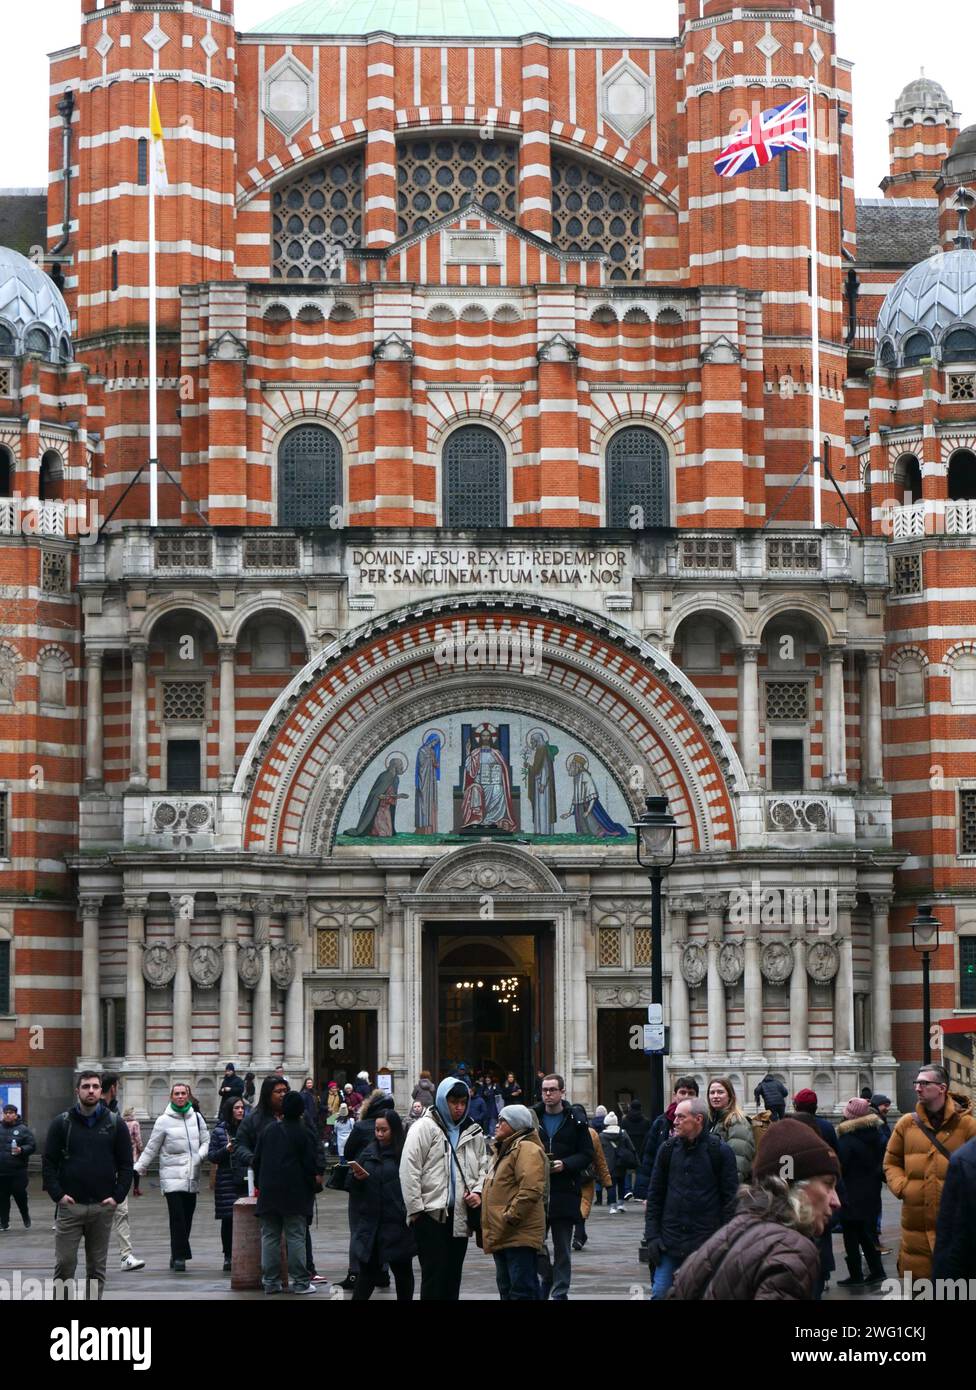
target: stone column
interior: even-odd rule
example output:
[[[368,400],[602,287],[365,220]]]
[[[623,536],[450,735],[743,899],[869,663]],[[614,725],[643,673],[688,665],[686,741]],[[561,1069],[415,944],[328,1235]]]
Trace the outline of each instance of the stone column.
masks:
[[[293,976],[287,990],[285,1004],[285,1066],[293,1070],[307,1070],[304,1022],[304,981],[303,977],[306,915],[305,903],[301,900],[289,900],[286,904],[286,939],[292,958]]]
[[[862,691],[865,709],[864,726],[866,741],[862,774],[862,780],[868,790],[879,791],[883,788],[883,745],[881,683],[880,669],[881,653],[867,650],[864,654],[865,669]]]
[[[236,762],[235,751],[236,715],[235,700],[235,674],[236,644],[222,642],[219,648],[219,790],[230,790],[233,786]]]
[[[237,953],[238,920],[241,904],[239,899],[223,897],[219,899],[223,961],[220,990],[220,1060],[222,1065],[229,1061],[237,1063],[239,1042],[238,1031],[239,986]]]
[[[855,902],[853,895],[837,895],[837,935],[836,942],[839,954],[839,967],[835,982],[834,1005],[834,1053],[847,1059],[854,1050],[853,1017],[853,950],[851,912]]]
[[[793,968],[790,980],[789,1002],[790,1020],[790,1043],[791,1061],[812,1064],[809,1054],[809,1021],[807,947],[806,935],[802,927],[797,927],[797,934],[792,943]]]
[[[744,953],[744,1053],[742,1061],[744,1065],[759,1065],[765,1062],[763,1051],[763,979],[761,971],[761,952],[759,936],[759,922],[753,921],[750,916],[745,928]]]
[[[145,922],[148,900],[145,896],[128,896],[124,899],[127,918],[126,1003],[126,1061],[124,1065],[127,1103],[133,1105],[140,1119],[146,1115],[145,1075],[147,1064],[145,1052],[145,982],[143,972],[143,961],[145,942]]]
[[[759,713],[758,646],[738,646],[738,751],[751,789],[760,787],[759,766]]]
[[[726,999],[725,985],[719,973],[719,955],[722,943],[726,899],[720,895],[707,898],[706,904],[708,919],[708,960],[707,993],[708,1053],[710,1059],[723,1060],[727,1057]]]
[[[148,649],[146,641],[133,641],[130,645],[131,671],[130,716],[130,770],[129,789],[135,791],[146,790],[148,786],[147,755],[148,728],[147,721],[147,663]]]
[[[83,931],[82,961],[81,1036],[81,1051],[78,1061],[79,1068],[97,1067],[101,1052],[100,1029],[99,954],[99,920],[102,897],[85,895],[79,900]]]
[[[175,1071],[186,1071],[192,1064],[192,985],[189,969],[190,937],[192,914],[192,894],[174,895],[176,904],[176,915],[174,925],[174,944],[176,959],[176,969],[173,982],[173,1035],[172,1066]]]
[[[873,1051],[876,1061],[885,1065],[894,1065],[892,1050],[892,1019],[891,1012],[889,915],[892,897],[887,894],[871,894],[872,918],[872,979]]]
[[[388,1036],[387,1051],[389,1064],[396,1075],[406,1068],[407,1039],[404,1024],[406,982],[404,972],[406,966],[405,951],[405,928],[402,902],[397,894],[388,892],[384,902],[385,929],[389,938]],[[409,891],[409,880],[404,886],[405,891]],[[389,890],[390,879],[386,883]]]
[[[667,899],[667,916],[671,931],[672,955],[670,1009],[666,1019],[671,1028],[669,1065],[673,1067],[683,1066],[690,1063],[690,1015],[688,986],[682,971],[682,958],[687,941],[690,904],[684,899]]]
[[[829,647],[826,653],[826,668],[824,728],[827,735],[828,767],[826,781],[830,787],[843,787],[847,781],[846,758],[846,733],[844,687],[843,681],[845,648],[839,647]]]
[[[269,1072],[274,1064],[271,1055],[271,1002],[270,939],[271,917],[274,905],[271,898],[259,898],[254,901],[254,942],[258,950],[261,967],[261,974],[252,996],[252,1066],[256,1073],[262,1070]]]
[[[86,714],[85,791],[101,791],[104,785],[103,736],[103,662],[104,654],[101,650],[86,648],[85,657],[86,683]]]
[[[571,1053],[576,1084],[580,1084],[582,1089],[593,1086],[593,1070],[590,1058],[588,1041],[589,1037],[587,999],[587,975],[585,945],[589,912],[589,901],[587,896],[577,901],[573,908],[572,916],[573,947],[571,956],[573,1009],[575,1016],[575,1025],[572,1031],[575,1045]]]

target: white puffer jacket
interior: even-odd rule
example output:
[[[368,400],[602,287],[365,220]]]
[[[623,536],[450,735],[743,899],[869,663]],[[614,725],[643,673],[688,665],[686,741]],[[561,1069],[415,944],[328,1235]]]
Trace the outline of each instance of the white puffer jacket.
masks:
[[[410,1125],[406,1135],[400,1165],[400,1183],[408,1218],[424,1213],[438,1220],[446,1219],[450,1194],[450,1169],[455,1168],[455,1201],[453,1231],[455,1237],[468,1237],[467,1207],[464,1201],[464,1184],[470,1191],[480,1193],[488,1165],[488,1160],[484,1132],[478,1123],[467,1123],[460,1132],[457,1144],[457,1157],[461,1170],[460,1175],[451,1156],[449,1142],[435,1109],[431,1109]]]
[[[135,1165],[135,1171],[144,1175],[158,1155],[161,1192],[197,1192],[199,1188],[201,1164],[207,1153],[209,1142],[208,1129],[199,1113],[191,1109],[186,1116],[179,1114],[170,1103],[156,1121],[149,1140]]]

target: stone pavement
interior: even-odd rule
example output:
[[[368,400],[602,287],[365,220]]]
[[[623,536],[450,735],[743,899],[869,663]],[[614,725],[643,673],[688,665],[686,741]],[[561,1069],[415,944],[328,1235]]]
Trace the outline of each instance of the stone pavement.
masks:
[[[117,1247],[113,1236],[108,1267],[106,1300],[265,1300],[262,1292],[231,1292],[229,1275],[221,1274],[222,1258],[218,1224],[213,1217],[213,1196],[207,1186],[200,1192],[191,1243],[195,1256],[184,1275],[169,1272],[168,1222],[165,1204],[155,1175],[143,1181],[143,1197],[129,1197],[130,1222],[134,1252],[148,1264],[139,1272],[120,1272]],[[605,1205],[594,1209],[587,1226],[588,1242],[583,1252],[574,1255],[571,1298],[593,1300],[635,1300],[649,1296],[647,1269],[636,1260],[643,1227],[643,1205],[630,1201],[619,1214],[610,1215]],[[53,1277],[52,1203],[40,1186],[40,1173],[30,1174],[31,1230],[24,1231],[16,1208],[12,1208],[10,1230],[0,1235],[0,1277],[10,1279],[17,1268],[23,1279]],[[337,1282],[345,1277],[348,1239],[347,1196],[327,1190],[317,1199],[317,1218],[311,1233],[318,1272]],[[461,1300],[497,1300],[493,1261],[472,1243],[465,1264]],[[884,1260],[886,1270],[894,1277],[899,1231],[899,1204],[885,1191],[884,1210],[884,1243],[893,1253]],[[877,1298],[878,1294],[851,1294],[832,1283],[827,1292],[827,1299]],[[846,1276],[841,1238],[835,1236],[836,1278]],[[393,1289],[373,1293],[374,1301],[395,1300]],[[328,1286],[320,1287],[320,1297],[330,1297]],[[77,1273],[84,1276],[83,1257]]]

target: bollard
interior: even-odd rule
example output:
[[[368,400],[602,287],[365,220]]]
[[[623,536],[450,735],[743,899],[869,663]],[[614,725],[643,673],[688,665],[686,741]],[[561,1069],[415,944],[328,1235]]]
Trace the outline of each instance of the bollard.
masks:
[[[256,1214],[257,1199],[253,1197],[242,1197],[235,1202],[233,1212],[231,1289],[241,1291],[261,1288],[261,1247],[260,1228]]]

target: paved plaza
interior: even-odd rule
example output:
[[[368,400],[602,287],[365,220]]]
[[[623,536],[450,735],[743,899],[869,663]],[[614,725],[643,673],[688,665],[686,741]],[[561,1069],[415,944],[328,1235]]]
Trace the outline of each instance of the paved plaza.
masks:
[[[147,1262],[145,1270],[121,1273],[114,1236],[109,1258],[106,1300],[265,1300],[262,1291],[232,1292],[229,1274],[223,1274],[218,1224],[213,1217],[213,1195],[206,1186],[200,1193],[192,1237],[194,1258],[184,1275],[170,1273],[166,1207],[155,1174],[143,1181],[143,1197],[128,1199],[134,1253]],[[611,1216],[606,1206],[595,1208],[587,1225],[588,1243],[583,1251],[573,1255],[572,1299],[623,1301],[649,1297],[647,1270],[636,1261],[643,1227],[643,1205],[630,1201],[620,1213]],[[0,1234],[0,1277],[9,1279],[18,1268],[22,1279],[53,1276],[52,1202],[40,1188],[40,1173],[32,1173],[30,1185],[32,1228],[26,1232],[14,1207],[8,1232]],[[347,1196],[328,1190],[319,1196],[312,1234],[315,1259],[319,1273],[338,1283],[347,1272]],[[461,1299],[497,1301],[493,1261],[472,1243],[465,1263]],[[899,1205],[886,1191],[884,1195],[884,1243],[893,1253],[884,1260],[886,1271],[894,1277],[899,1231]],[[826,1298],[863,1300],[868,1296],[840,1289],[832,1282]],[[846,1276],[840,1236],[834,1238],[838,1268],[833,1279]],[[375,1291],[373,1301],[394,1300],[393,1289]],[[320,1289],[321,1298],[337,1297],[339,1292],[323,1284]],[[83,1258],[78,1273],[84,1274]]]

